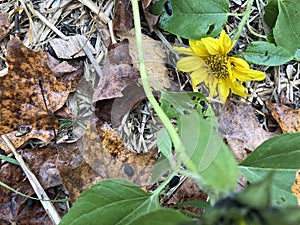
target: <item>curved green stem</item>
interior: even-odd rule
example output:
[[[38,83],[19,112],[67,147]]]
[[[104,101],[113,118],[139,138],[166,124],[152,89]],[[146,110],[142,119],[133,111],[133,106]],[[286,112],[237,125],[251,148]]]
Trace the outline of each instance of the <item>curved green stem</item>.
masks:
[[[144,90],[149,101],[152,105],[159,118],[160,118],[167,130],[173,142],[175,148],[179,147],[181,142],[179,137],[175,129],[167,116],[164,112],[160,107],[153,94],[148,80],[148,77],[144,61],[142,42],[141,26],[140,22],[140,18],[138,6],[138,1],[136,0],[132,0],[132,4],[134,19],[135,30],[136,36],[136,40],[138,55],[140,73]]]
[[[254,0],[248,0],[247,6],[245,12],[245,14],[241,20],[238,26],[237,32],[235,34],[233,38],[233,40],[238,40],[239,37],[241,33],[244,26],[249,18],[251,12],[251,8],[253,4]]]
[[[253,30],[249,23],[249,21],[247,21],[247,27],[250,33],[258,37],[262,38],[266,40],[267,38],[267,36],[265,35],[259,34]]]
[[[179,136],[173,125],[167,116],[161,108],[155,98],[152,92],[147,73],[144,61],[141,29],[139,9],[138,6],[138,0],[131,0],[132,4],[134,20],[136,38],[136,42],[138,54],[139,66],[142,83],[144,90],[149,101],[152,105],[159,118],[160,118],[168,132],[173,143],[177,155],[178,163],[177,167],[179,168],[181,161],[185,163],[187,168],[196,173],[198,171],[196,166],[191,162],[186,154],[184,146],[183,146]]]

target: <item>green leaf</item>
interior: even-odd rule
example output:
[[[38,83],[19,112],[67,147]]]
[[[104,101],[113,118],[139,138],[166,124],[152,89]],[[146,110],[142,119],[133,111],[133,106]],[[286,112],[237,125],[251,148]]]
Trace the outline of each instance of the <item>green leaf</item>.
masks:
[[[269,139],[262,144],[245,159],[240,165],[245,166],[249,166],[263,168],[286,169],[299,169],[300,149],[300,133],[286,133],[288,134],[279,135]]]
[[[260,65],[273,66],[281,65],[293,59],[293,56],[285,49],[279,46],[277,47],[273,44],[267,42],[259,41],[255,41],[257,42],[252,42],[250,47],[247,48],[245,52],[243,52],[243,55],[245,59],[249,62]]]
[[[141,216],[129,223],[131,225],[143,225],[141,224],[150,225],[178,225],[182,223],[188,222],[192,222],[192,220],[181,213],[177,211],[169,209],[160,209],[153,211]]]
[[[161,155],[161,156],[156,162],[153,168],[152,172],[152,176],[151,183],[155,183],[156,182],[165,174],[172,169],[171,165],[168,159],[163,155]]]
[[[188,93],[162,92],[160,101],[161,103],[161,107],[170,119],[177,119],[178,131],[184,147],[189,158],[196,166],[198,171],[193,171],[200,173],[202,179],[201,184],[205,191],[209,192],[210,196],[214,195],[214,200],[223,195],[232,192],[236,184],[238,171],[237,165],[235,160],[228,148],[218,134],[218,124],[212,110],[205,97],[200,93]]]
[[[265,209],[269,207],[270,206],[271,190],[271,186],[270,184],[272,179],[273,173],[269,173],[264,179],[257,183],[254,183],[249,186],[241,192],[237,193],[235,197],[238,202],[256,209]]]
[[[160,15],[159,26],[163,29],[169,32],[180,36],[185,38],[192,39],[200,39],[204,37],[210,36],[214,37],[218,35],[221,31],[224,25],[227,20],[227,14],[229,11],[229,5],[228,0],[201,0],[203,1],[187,0],[184,1],[180,0],[161,0],[152,6],[152,12],[157,15]],[[166,4],[173,10],[170,14],[170,10],[166,9]]]
[[[273,169],[259,168],[248,166],[240,166],[240,171],[247,179],[250,183],[254,183],[263,180],[270,172],[275,171],[275,172],[272,178],[271,187],[271,202],[273,206],[297,206],[297,200],[294,194],[291,193],[291,187],[294,183],[295,175],[297,170],[285,169]]]
[[[300,12],[300,5],[298,1],[282,0],[278,0],[278,4],[279,12],[276,22],[276,23],[273,29],[274,37],[277,45],[285,48],[293,55],[295,54],[296,50],[300,48],[300,28],[299,24]]]
[[[157,133],[157,144],[158,148],[163,155],[170,161],[172,161],[173,158],[172,153],[172,143],[168,133],[166,129],[164,128]]]
[[[62,219],[59,225],[79,225],[83,224],[96,225],[115,225],[120,224],[124,225],[129,224],[134,220],[144,214],[160,208],[157,197],[146,192],[126,180],[116,179],[108,179],[100,182],[84,192],[80,198],[76,201],[70,210]]]
[[[180,116],[189,114],[196,111],[201,115],[205,117],[209,117],[214,116],[213,112],[205,96],[202,94],[198,92],[174,92],[162,91],[161,94],[161,100],[160,98],[161,107],[166,114],[170,119],[175,119],[179,120]]]
[[[173,159],[172,148],[172,143],[168,133],[166,129],[164,128],[158,132],[157,137],[157,144],[158,148],[162,154],[161,156],[156,162],[152,171],[152,180],[151,184],[156,182],[168,171],[172,168]]]
[[[299,62],[300,60],[300,49],[297,49],[297,50],[294,56],[295,60]]]
[[[278,0],[269,0],[267,5],[265,9],[264,20],[266,24],[270,27],[273,27],[275,25],[277,18],[277,17],[279,13],[278,4]]]
[[[3,160],[15,165],[18,165],[19,167],[20,163],[15,159],[10,157],[8,157],[4,155],[0,154],[0,160]]]
[[[190,159],[196,166],[202,178],[206,183],[207,187],[203,187],[205,191],[211,191],[204,188],[212,188],[214,193],[218,192],[227,194],[233,191],[236,184],[238,174],[238,170],[236,162],[230,151],[218,134],[217,120],[214,117],[205,119],[195,112],[188,115],[184,115],[180,117],[182,127],[179,131],[182,142],[186,149],[186,152]]]
[[[300,148],[300,133],[288,133],[271,138],[263,143],[240,164],[240,169],[244,176],[251,182],[256,182],[262,179],[271,171],[275,171],[272,181],[272,204],[284,206],[293,206],[297,204],[296,198],[291,192],[291,187],[294,182],[296,172],[299,168]]]
[[[173,206],[172,207],[176,208],[184,206],[188,206],[200,208],[204,209],[209,208],[211,207],[210,203],[206,201],[202,200],[190,200],[192,201],[188,201],[177,204]]]

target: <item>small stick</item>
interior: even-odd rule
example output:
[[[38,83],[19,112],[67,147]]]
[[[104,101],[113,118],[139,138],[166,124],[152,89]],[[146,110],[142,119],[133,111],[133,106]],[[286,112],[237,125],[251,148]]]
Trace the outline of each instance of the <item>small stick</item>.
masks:
[[[55,209],[52,203],[44,190],[34,174],[32,173],[26,165],[22,157],[16,150],[14,146],[9,139],[6,134],[4,134],[1,136],[3,140],[10,149],[14,155],[16,159],[20,164],[20,165],[29,181],[36,194],[40,200],[46,212],[56,225],[58,225],[61,219],[59,215]]]

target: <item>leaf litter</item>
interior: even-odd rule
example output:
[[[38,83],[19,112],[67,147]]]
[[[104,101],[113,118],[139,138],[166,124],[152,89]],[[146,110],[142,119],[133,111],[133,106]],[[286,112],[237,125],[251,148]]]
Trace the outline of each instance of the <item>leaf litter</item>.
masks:
[[[104,167],[97,172],[93,167],[86,162],[81,153],[85,148],[84,144],[80,143],[81,139],[77,139],[77,144],[66,144],[53,149],[49,148],[39,148],[32,151],[28,150],[22,148],[21,152],[31,166],[37,175],[42,174],[40,178],[41,182],[50,192],[54,190],[54,194],[60,198],[56,189],[50,186],[62,184],[68,191],[72,202],[74,202],[86,188],[90,185],[106,177],[113,177],[118,171],[118,175],[125,176],[119,171],[124,171],[126,176],[133,180],[140,171],[135,171],[133,162],[139,154],[126,152],[124,146],[119,151],[115,151],[121,147],[108,150],[102,146],[109,146],[112,141],[123,145],[122,140],[118,138],[118,133],[108,127],[98,129],[92,131],[89,124],[87,130],[91,137],[86,134],[84,138],[88,142],[95,146],[88,157],[92,165],[99,165],[92,161],[92,154],[99,149],[103,149],[101,154],[95,153],[102,157],[105,155],[106,165],[117,165],[118,170],[107,172]],[[102,66],[106,55],[107,47],[113,42],[114,38],[108,27],[108,20],[103,11],[109,12],[111,12],[113,2],[109,1],[104,5],[102,5],[102,10],[95,4],[89,4],[78,2],[67,1],[63,4],[54,0],[52,4],[43,4],[35,3],[35,8],[28,7],[33,15],[35,11],[40,11],[46,19],[51,17],[50,22],[63,31],[70,30],[63,35],[72,35],[72,32],[80,33],[90,41],[93,46],[91,49],[97,62]],[[242,148],[242,155],[237,157],[238,160],[247,155],[259,141],[252,143],[247,143],[247,138],[252,137],[251,132],[262,134],[261,140],[274,133],[266,131],[259,124],[252,106],[242,106],[246,103],[235,99],[235,104],[225,108],[224,114],[219,120],[223,120],[223,128],[224,134],[233,147],[233,149]],[[278,67],[273,70],[270,68],[259,68],[266,72],[268,76],[265,82],[246,84],[250,91],[251,95],[248,100],[254,106],[259,101],[265,107],[263,102],[268,99],[273,102],[279,103],[280,99],[277,95],[283,90],[285,90],[290,101],[296,103],[295,111],[299,106],[298,90],[299,80],[297,77],[299,70],[296,63],[290,64],[296,72],[289,75],[286,71],[286,65]],[[55,32],[51,26],[46,25],[38,19],[29,17],[22,11],[20,11],[20,24],[11,24],[12,19],[4,15],[4,22],[0,27],[0,38],[4,39],[1,45],[1,65],[4,65],[3,60],[5,58],[2,54],[6,52],[6,44],[9,39],[8,35],[14,28],[20,32],[19,35],[27,46],[30,42],[32,47],[47,42],[49,38],[55,36]],[[37,118],[25,120],[28,116],[21,119],[28,123],[34,123],[28,133],[21,134],[21,137],[16,138],[16,134],[19,129],[8,135],[17,147],[21,146],[25,142],[33,138],[37,138],[46,143],[53,139],[53,128],[58,128],[58,123],[56,122],[44,127],[48,131],[48,135],[33,131],[38,130],[45,124],[49,123],[48,119],[53,118],[53,113],[57,112],[56,105],[46,101],[49,110],[46,109],[41,92],[41,87],[39,79],[32,79],[30,84],[34,87],[28,92],[30,97],[34,93],[40,93],[34,98],[38,99],[38,104],[33,106],[37,109]],[[67,100],[68,106],[72,105],[69,111],[73,112],[74,119],[86,125],[86,115],[90,110],[92,101],[87,100],[88,98],[92,99],[91,93],[85,92],[78,92],[78,89],[88,87],[90,91],[94,92],[100,79],[95,73],[93,67],[89,61],[82,58],[75,59],[84,63],[84,79],[92,82],[91,86],[76,88],[77,79],[75,78],[68,81],[53,81],[53,77],[50,80],[55,83],[60,82],[69,84],[67,92],[73,91],[77,88],[77,94],[80,98],[72,96]],[[145,35],[144,38],[148,44],[146,49],[149,63],[147,66],[149,75],[156,75],[165,88],[173,88],[175,85],[168,76],[169,70],[165,66],[164,58],[168,57],[166,52],[161,47],[159,42],[156,42]],[[6,163],[1,166],[1,174],[3,180],[8,178],[12,180],[9,184],[16,189],[29,195],[34,194],[28,183],[24,188],[20,188],[24,178],[21,170]],[[31,208],[26,205],[20,214],[17,209],[7,213],[14,216],[0,218],[5,221],[12,221],[24,219],[24,224],[33,224],[31,219],[38,218],[45,215],[42,208]],[[56,76],[64,78],[65,73],[70,74],[82,69],[79,65],[74,66],[70,61],[61,63],[56,62],[54,67],[50,66],[51,70]],[[127,39],[129,43],[129,53],[132,60],[128,65],[133,64],[136,69],[137,65],[134,34],[132,32],[128,34],[119,34],[120,39]],[[7,206],[9,199],[21,198],[18,202],[14,202],[15,206],[21,207],[25,204],[30,205],[29,200],[11,192],[1,187],[0,191],[4,191],[6,198],[0,198],[0,202],[3,202]],[[106,98],[96,102],[101,104],[112,99],[119,104],[127,94],[124,94],[124,85],[117,84],[122,87],[113,95],[106,94]],[[257,16],[260,12],[260,8],[254,8],[251,25],[259,30],[264,29],[263,26]],[[237,46],[241,49],[249,43],[254,37],[249,33],[245,31],[240,39]],[[122,118],[127,110],[129,112],[129,106],[124,107],[123,111],[117,114],[113,121],[118,121],[118,125],[122,122]],[[7,1],[3,6],[0,13],[5,13],[10,12],[13,1]],[[233,12],[241,12],[246,4],[239,5],[231,2],[231,7]],[[110,111],[117,112],[112,108],[117,106],[112,102],[110,107],[101,110],[111,119]],[[19,125],[20,121],[14,121],[5,127],[7,132]],[[48,96],[51,89],[47,85],[51,82],[46,79],[41,79],[44,83],[43,87]],[[95,22],[95,18],[87,13],[87,11],[96,13],[100,11],[99,21]],[[143,95],[141,92],[141,96],[134,98],[129,105],[134,105],[143,99]],[[231,31],[236,25],[236,21],[226,24],[226,30]],[[236,132],[230,133],[226,127],[229,122]],[[53,170],[52,179],[47,180],[48,173],[47,168]],[[149,2],[143,1],[143,7],[146,13]],[[74,51],[60,57],[73,57]],[[239,114],[236,118],[228,118],[230,114],[236,113]],[[264,108],[261,110],[263,114],[269,116],[269,112]],[[19,108],[15,102],[12,106],[13,111]],[[7,73],[6,69],[1,67],[1,75]],[[188,195],[188,191],[180,193],[180,196]],[[74,124],[74,133],[80,125]],[[146,172],[142,178],[147,178],[150,173]],[[17,182],[13,180],[14,174],[19,179]],[[49,224],[49,218],[43,221],[44,224]],[[34,210],[35,213],[28,214],[28,210]],[[63,203],[57,209],[64,208]],[[65,36],[61,36],[60,41],[64,40]],[[0,148],[5,150],[3,143]],[[175,198],[171,203],[177,203]],[[286,117],[283,117],[280,121],[284,121]],[[278,127],[275,123],[270,125]],[[110,82],[112,77],[106,80]],[[134,112],[133,116],[139,115]],[[287,113],[289,114],[296,115],[296,113]],[[111,91],[108,87],[107,93]],[[63,100],[60,105],[65,104]],[[48,49],[44,44],[44,49]],[[153,47],[156,51],[151,51]],[[293,118],[297,122],[297,117]],[[17,176],[18,169],[20,174]],[[164,32],[162,36],[167,35]],[[179,76],[185,76],[180,73]],[[31,23],[32,19],[35,23]],[[49,70],[46,74],[50,74]],[[101,74],[105,77],[105,73]],[[35,164],[32,160],[36,160]],[[6,155],[8,151],[6,148]]]

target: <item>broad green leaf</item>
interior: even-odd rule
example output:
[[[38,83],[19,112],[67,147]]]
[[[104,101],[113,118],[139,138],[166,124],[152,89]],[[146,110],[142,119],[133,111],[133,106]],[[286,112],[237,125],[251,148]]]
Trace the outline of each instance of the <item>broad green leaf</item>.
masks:
[[[161,0],[152,6],[152,12],[157,15],[160,15],[159,26],[163,29],[169,32],[180,36],[185,38],[192,39],[200,39],[204,37],[210,36],[214,37],[218,35],[221,31],[224,25],[227,20],[227,14],[229,11],[229,5],[228,0],[200,0],[202,1],[188,0],[183,1],[181,0]]]
[[[300,59],[300,49],[297,49],[297,50],[294,56],[295,60],[297,60],[299,63]]]
[[[205,119],[201,117],[195,112],[188,115],[181,116],[181,128],[179,131],[182,142],[190,159],[196,166],[202,178],[206,183],[207,187],[202,187],[208,192],[212,191],[204,188],[210,188],[214,189],[214,192],[227,193],[227,194],[233,191],[236,184],[238,174],[238,170],[236,162],[230,151],[218,134],[217,120],[214,117]]]
[[[300,165],[299,163],[300,155],[300,133],[286,133],[288,134],[279,135],[271,138],[266,141],[258,147],[239,165],[243,166],[247,166],[263,168],[282,169],[299,169]]]
[[[252,153],[240,164],[240,169],[244,176],[251,182],[256,182],[262,179],[271,171],[275,171],[272,181],[272,203],[276,205],[287,206],[292,206],[297,204],[295,196],[291,192],[291,187],[294,181],[295,175],[300,166],[299,164],[300,152],[300,133],[288,133],[290,134],[285,134],[274,137],[266,141],[262,144]]]
[[[159,209],[154,211],[153,211],[141,216],[129,223],[131,225],[175,225],[184,224],[188,222],[192,222],[192,220],[181,213],[177,211],[169,209]]]
[[[260,65],[273,66],[281,65],[293,59],[293,56],[285,49],[279,46],[277,47],[273,44],[267,42],[259,41],[255,41],[257,42],[252,42],[250,47],[247,48],[245,52],[243,52],[243,55],[245,59],[249,62]]]
[[[172,161],[173,156],[172,155],[172,143],[169,135],[166,129],[164,128],[157,133],[157,146],[161,153],[170,161]]]
[[[163,155],[161,155],[161,156],[156,162],[153,168],[152,172],[152,176],[151,183],[155,183],[156,182],[165,174],[172,169],[171,165],[168,159]]]
[[[271,195],[271,182],[273,174],[274,173],[270,173],[262,180],[256,183],[254,183],[249,186],[241,192],[237,193],[235,197],[235,198],[238,202],[248,206],[252,208],[259,209],[267,209],[271,204],[270,205]]]
[[[214,116],[213,112],[207,100],[204,95],[198,92],[174,92],[162,91],[161,94],[161,100],[160,98],[161,107],[166,114],[170,119],[179,119],[181,115],[187,115],[193,112],[197,111],[199,115],[206,116],[204,117],[209,117]]]
[[[240,170],[250,183],[254,183],[263,180],[265,176],[269,174],[270,172],[275,171],[272,179],[271,188],[271,202],[273,206],[297,206],[297,200],[295,195],[291,193],[291,187],[294,183],[295,175],[297,170],[287,169],[271,169],[261,168],[246,166],[240,166]]]
[[[156,162],[152,171],[152,183],[154,183],[158,181],[164,174],[172,168],[171,166],[173,162],[172,145],[172,143],[168,133],[166,129],[164,128],[158,132],[157,137],[157,144],[158,148],[162,154],[161,156]]]
[[[299,1],[282,0],[278,0],[278,4],[279,12],[273,31],[275,40],[277,45],[286,48],[293,55],[295,54],[296,50],[300,48],[300,27],[299,23],[300,13],[300,6]]]
[[[270,27],[273,27],[275,25],[279,11],[278,8],[278,0],[269,0],[267,5],[265,9],[264,20],[266,24]]]
[[[76,201],[70,210],[62,219],[59,225],[80,225],[84,224],[95,225],[115,225],[120,224],[124,225],[129,224],[135,219],[144,214],[160,208],[157,197],[146,192],[128,181],[119,179],[108,179],[100,182],[84,192],[80,198]]]

